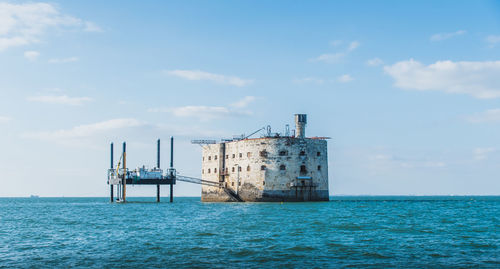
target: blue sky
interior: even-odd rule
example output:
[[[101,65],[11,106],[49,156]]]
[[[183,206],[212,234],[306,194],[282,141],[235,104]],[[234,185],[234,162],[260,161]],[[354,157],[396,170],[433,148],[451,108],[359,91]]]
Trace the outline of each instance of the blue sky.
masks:
[[[500,3],[493,1],[142,1],[67,1],[37,2],[9,1],[0,3],[0,179],[0,196],[108,196],[106,181],[110,142],[128,141],[128,166],[155,165],[155,139],[163,139],[163,166],[167,165],[168,137],[176,137],[176,166],[183,175],[200,177],[201,148],[188,142],[193,138],[218,139],[252,131],[269,124],[279,133],[287,123],[293,126],[293,113],[308,113],[307,136],[329,136],[330,194],[377,195],[429,195],[500,194]],[[200,186],[178,183],[176,195],[200,195]],[[154,188],[132,187],[128,195],[154,195]]]

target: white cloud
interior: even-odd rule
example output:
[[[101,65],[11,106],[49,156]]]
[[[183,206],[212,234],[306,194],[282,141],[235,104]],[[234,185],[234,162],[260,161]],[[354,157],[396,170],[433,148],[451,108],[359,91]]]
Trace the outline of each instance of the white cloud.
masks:
[[[346,53],[339,52],[339,53],[328,54],[323,54],[315,58],[310,59],[310,61],[315,62],[335,63],[339,62],[339,60],[343,58],[346,54]]]
[[[88,97],[70,97],[66,95],[47,95],[43,96],[31,96],[27,98],[27,100],[33,102],[37,102],[53,104],[60,104],[78,106],[82,105],[86,102],[92,101],[92,99]]]
[[[500,97],[500,80],[497,78],[500,73],[500,61],[471,62],[463,61],[459,62],[447,61],[440,61],[426,66],[417,61],[411,60],[398,62],[390,66],[385,66],[383,70],[395,80],[394,85],[403,89],[443,91],[447,93],[468,94],[478,98],[487,99]]]
[[[235,108],[244,108],[248,106],[248,105],[256,100],[256,97],[252,96],[245,96],[244,98],[238,101],[231,104],[229,105]]]
[[[339,77],[338,77],[337,81],[342,83],[346,83],[352,81],[353,79],[349,74],[345,74],[343,75]]]
[[[210,120],[233,116],[244,116],[251,115],[252,111],[246,109],[250,103],[254,102],[257,99],[253,96],[247,96],[242,99],[231,104],[227,107],[223,106],[192,106],[170,107],[152,108],[148,109],[148,112],[163,112],[170,113],[177,117],[185,117],[196,118],[202,121],[208,121]]]
[[[500,35],[488,35],[490,36],[486,37],[486,41],[489,45],[490,48],[491,46],[491,48],[495,46],[499,43],[500,43]]]
[[[103,32],[102,28],[101,28],[96,24],[92,22],[88,21],[87,20],[84,24],[84,31],[89,32]]]
[[[5,123],[7,123],[11,121],[12,119],[10,117],[4,116],[0,116],[0,124]]]
[[[448,33],[440,33],[432,35],[430,38],[431,41],[440,41],[448,39],[453,37],[462,35],[466,34],[466,31],[464,30],[457,30],[459,31]]]
[[[39,52],[35,51],[25,51],[24,53],[24,57],[30,61],[35,61],[37,59],[40,54]]]
[[[84,30],[88,27],[86,22],[80,19],[60,13],[58,9],[54,5],[46,3],[26,3],[22,4],[0,3],[0,51],[13,47],[31,44],[39,42],[41,37],[50,29],[64,27],[76,28]],[[96,24],[92,29],[96,29]]]
[[[473,123],[477,123],[496,122],[500,122],[500,109],[491,109],[483,112],[472,115],[467,117],[466,120]]]
[[[340,45],[344,42],[341,40],[333,40],[335,41],[331,41],[330,44],[330,45],[335,47]]]
[[[221,84],[231,85],[239,87],[247,86],[254,81],[250,79],[243,79],[238,77],[232,76],[221,75],[198,70],[169,70],[164,72],[170,75],[178,77],[189,80],[206,80]]]
[[[494,148],[490,147],[488,148],[478,148],[474,149],[474,159],[479,160],[483,160],[487,159],[489,154],[494,152],[497,150]]]
[[[69,57],[67,58],[54,58],[49,60],[48,62],[54,64],[65,63],[76,62],[80,59],[77,57]]]
[[[379,58],[374,58],[369,60],[365,63],[369,66],[378,66],[383,64],[384,62]]]
[[[319,62],[332,63],[336,63],[338,62],[360,46],[360,43],[357,41],[351,41],[345,49],[345,51],[333,53],[328,53],[322,54],[317,57],[309,59],[310,62]],[[337,46],[343,43],[339,40],[335,40],[337,41],[330,42],[331,45],[336,46]]]
[[[350,43],[348,47],[348,51],[352,51],[356,49],[360,46],[360,43],[358,41],[354,41]]]
[[[299,84],[304,83],[308,83],[323,84],[324,82],[324,80],[320,78],[310,77],[307,77],[303,78],[297,78],[292,80],[293,83]]]
[[[136,119],[130,118],[124,118],[122,119],[114,119],[95,123],[91,124],[80,125],[69,129],[61,129],[56,131],[48,132],[38,132],[26,133],[21,136],[27,138],[31,138],[43,140],[69,140],[85,138],[103,134],[119,129],[137,127],[145,125],[146,124]]]

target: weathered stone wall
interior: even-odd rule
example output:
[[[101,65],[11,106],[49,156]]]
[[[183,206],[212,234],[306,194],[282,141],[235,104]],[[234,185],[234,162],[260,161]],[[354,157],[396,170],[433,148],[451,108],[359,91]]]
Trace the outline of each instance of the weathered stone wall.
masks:
[[[328,200],[328,178],[327,141],[318,139],[303,139],[288,137],[268,138],[251,139],[204,146],[202,157],[202,179],[221,183],[239,195],[242,200],[247,201],[319,201]],[[230,201],[235,200],[221,188],[202,185],[202,201]],[[224,162],[227,170],[222,171]]]

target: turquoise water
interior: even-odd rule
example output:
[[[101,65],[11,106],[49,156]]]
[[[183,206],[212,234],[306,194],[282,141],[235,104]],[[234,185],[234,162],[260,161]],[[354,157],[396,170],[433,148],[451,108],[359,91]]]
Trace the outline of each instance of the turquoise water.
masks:
[[[97,268],[132,267],[211,267],[222,268],[247,267],[254,268],[285,267],[296,268],[371,267],[475,267],[500,268],[500,197],[334,197],[331,202],[302,203],[201,203],[199,198],[176,198],[173,204],[167,202],[153,203],[154,198],[136,198],[128,204],[110,204],[107,198],[0,198],[0,267],[92,267]]]

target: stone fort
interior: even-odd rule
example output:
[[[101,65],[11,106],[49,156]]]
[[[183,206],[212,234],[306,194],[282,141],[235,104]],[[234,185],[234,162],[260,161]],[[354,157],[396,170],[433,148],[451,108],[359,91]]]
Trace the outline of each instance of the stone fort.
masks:
[[[202,180],[219,183],[219,185],[203,185],[201,200],[206,202],[257,201],[329,201],[328,180],[327,137],[305,137],[305,130],[308,115],[303,114],[295,114],[296,132],[292,135],[288,134],[282,135],[269,133],[259,138],[246,138],[226,140],[219,143],[203,145],[202,154]]]

